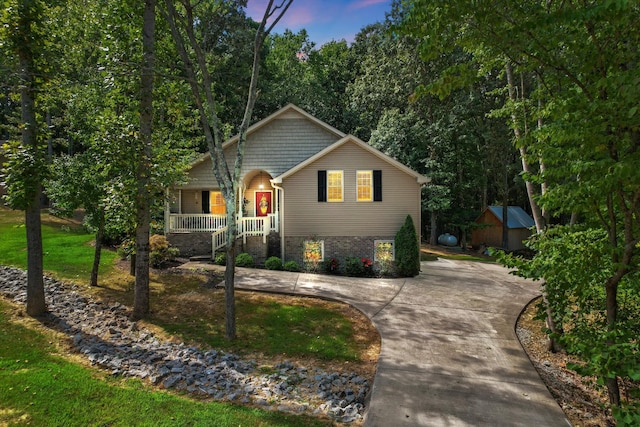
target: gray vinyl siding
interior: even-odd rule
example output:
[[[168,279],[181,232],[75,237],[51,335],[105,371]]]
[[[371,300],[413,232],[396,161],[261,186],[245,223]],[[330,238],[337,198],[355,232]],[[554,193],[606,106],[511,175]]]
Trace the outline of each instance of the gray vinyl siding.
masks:
[[[242,176],[253,170],[263,170],[269,173],[272,177],[276,177],[329,146],[338,140],[339,136],[324,129],[318,125],[296,114],[293,118],[281,118],[267,124],[249,135],[245,148],[242,171]],[[192,168],[189,173],[189,182],[180,188],[187,189],[215,189],[219,187],[211,169],[211,160],[207,158]],[[236,144],[232,144],[225,151],[225,156],[232,169],[235,160],[236,150]]]
[[[189,172],[189,182],[181,187],[183,189],[215,189],[219,187],[211,169],[211,161],[208,157],[203,161],[193,166]]]
[[[286,222],[284,231],[286,236],[394,236],[403,223],[407,214],[411,215],[417,230],[419,230],[420,208],[420,187],[415,178],[355,144],[349,141],[283,181],[284,195],[284,217]],[[317,170],[343,170],[344,202],[317,202]],[[382,170],[382,202],[356,202],[356,170]]]
[[[250,136],[246,147],[243,165],[243,174],[250,170],[261,169],[266,171],[273,177],[277,176],[292,168],[337,141],[340,137],[325,130],[306,119],[278,119],[266,125]]]

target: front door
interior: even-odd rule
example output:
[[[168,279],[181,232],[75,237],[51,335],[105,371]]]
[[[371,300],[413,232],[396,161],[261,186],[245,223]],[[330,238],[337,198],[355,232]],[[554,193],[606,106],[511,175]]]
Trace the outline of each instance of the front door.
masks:
[[[263,217],[268,215],[272,213],[272,191],[255,191],[255,216],[259,217]]]
[[[203,191],[201,192],[202,206],[202,213],[207,214],[211,213],[210,206],[210,195],[209,191]]]

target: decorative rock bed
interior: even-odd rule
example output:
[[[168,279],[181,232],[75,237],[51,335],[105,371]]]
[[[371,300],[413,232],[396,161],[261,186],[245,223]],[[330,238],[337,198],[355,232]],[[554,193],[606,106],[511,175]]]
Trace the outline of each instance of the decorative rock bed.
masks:
[[[129,320],[126,307],[118,303],[108,305],[82,295],[77,285],[67,284],[45,277],[45,292],[48,311],[44,319],[49,325],[68,335],[77,351],[87,357],[91,363],[110,370],[112,374],[147,379],[154,385],[216,399],[257,405],[266,409],[296,413],[325,414],[340,422],[347,423],[362,419],[365,399],[369,390],[368,381],[354,373],[328,373],[318,369],[295,366],[290,362],[284,362],[275,366],[271,375],[258,372],[255,362],[242,360],[235,355],[211,349],[205,350],[161,340],[150,331]],[[0,293],[18,303],[26,303],[26,272],[15,268],[0,266]]]

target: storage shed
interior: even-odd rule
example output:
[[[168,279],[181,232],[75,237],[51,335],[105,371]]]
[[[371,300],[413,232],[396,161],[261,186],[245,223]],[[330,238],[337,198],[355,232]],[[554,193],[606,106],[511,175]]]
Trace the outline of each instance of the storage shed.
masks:
[[[472,246],[477,247],[483,246],[500,248],[502,245],[502,225],[503,223],[502,206],[490,206],[474,221],[478,224],[485,225],[472,231]],[[512,251],[520,250],[525,248],[523,241],[527,239],[532,233],[531,227],[535,226],[534,219],[521,208],[516,206],[509,206],[507,212],[508,244],[507,250]]]

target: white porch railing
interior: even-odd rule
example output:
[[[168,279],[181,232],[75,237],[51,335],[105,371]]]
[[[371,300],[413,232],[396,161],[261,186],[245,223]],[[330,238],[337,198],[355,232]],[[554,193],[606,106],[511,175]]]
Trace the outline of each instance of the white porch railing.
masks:
[[[247,236],[263,236],[263,243],[266,243],[266,236],[270,234],[271,231],[279,231],[278,213],[274,214],[270,214],[266,217],[243,217],[237,219],[237,238],[242,238],[245,244]],[[228,232],[228,227],[225,226],[215,231],[212,235],[212,254],[224,247],[226,244]]]
[[[213,232],[225,227],[227,224],[226,215],[202,214],[170,214],[168,232],[173,233],[198,232]]]

